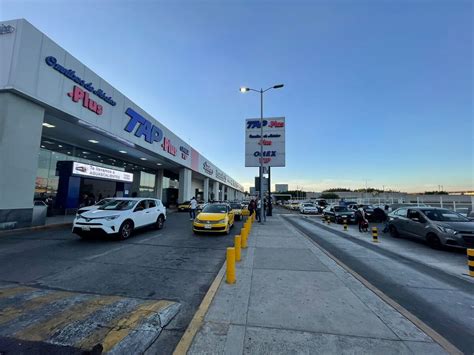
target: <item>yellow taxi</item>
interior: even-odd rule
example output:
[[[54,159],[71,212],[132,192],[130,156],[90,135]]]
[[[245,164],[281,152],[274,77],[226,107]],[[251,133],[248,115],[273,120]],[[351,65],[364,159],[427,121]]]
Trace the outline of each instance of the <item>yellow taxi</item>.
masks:
[[[234,215],[235,220],[241,220],[242,218],[242,207],[241,203],[230,203],[231,208]]]
[[[249,216],[250,214],[250,212],[248,208],[248,204],[247,204],[243,205],[243,206],[241,210],[241,216]]]
[[[177,207],[179,212],[186,212],[190,210],[190,201],[185,201],[185,202],[178,204],[178,206]]]
[[[208,232],[217,233],[217,232],[229,234],[230,230],[234,223],[235,216],[230,205],[223,203],[218,203],[214,204],[209,204],[205,206],[201,213],[198,214],[193,223],[193,233],[202,232]]]

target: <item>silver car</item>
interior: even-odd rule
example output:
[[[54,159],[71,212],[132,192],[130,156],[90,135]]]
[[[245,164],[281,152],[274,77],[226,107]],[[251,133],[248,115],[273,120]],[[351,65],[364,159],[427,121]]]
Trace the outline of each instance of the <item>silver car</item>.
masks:
[[[426,240],[433,248],[439,248],[443,245],[466,248],[474,248],[474,222],[458,213],[447,209],[430,207],[403,207],[397,209],[389,214],[389,228],[390,234],[394,237],[401,235],[405,235]]]

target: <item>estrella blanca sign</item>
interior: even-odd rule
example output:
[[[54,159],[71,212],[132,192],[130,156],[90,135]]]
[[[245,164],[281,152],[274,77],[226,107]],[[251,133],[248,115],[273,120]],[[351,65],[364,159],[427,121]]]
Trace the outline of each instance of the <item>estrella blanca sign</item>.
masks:
[[[81,86],[86,90],[92,93],[100,98],[109,104],[115,107],[116,102],[101,89],[95,89],[91,82],[87,82],[76,75],[75,71],[71,69],[68,69],[58,63],[57,64],[57,59],[53,56],[49,56],[45,58],[46,64],[66,77],[73,81],[77,84]]]

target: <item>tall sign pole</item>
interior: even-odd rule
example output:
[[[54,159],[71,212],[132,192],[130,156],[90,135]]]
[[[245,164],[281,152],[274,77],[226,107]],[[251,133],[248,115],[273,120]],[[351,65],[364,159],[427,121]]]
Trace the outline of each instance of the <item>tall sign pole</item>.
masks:
[[[263,199],[265,195],[264,196],[263,185],[264,187],[263,180],[263,89],[260,90],[261,102],[261,107],[260,128],[260,141],[259,139],[260,147],[260,158],[259,156],[260,164],[259,172],[260,186],[260,222],[263,223],[264,219],[264,203]]]

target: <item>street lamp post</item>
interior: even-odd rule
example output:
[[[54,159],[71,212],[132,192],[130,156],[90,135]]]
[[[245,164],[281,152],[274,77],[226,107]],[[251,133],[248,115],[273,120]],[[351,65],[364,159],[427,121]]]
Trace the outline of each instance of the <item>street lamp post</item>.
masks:
[[[239,92],[244,93],[250,91],[252,91],[260,93],[261,112],[260,119],[260,158],[259,156],[260,162],[259,170],[260,190],[260,206],[261,204],[260,213],[260,222],[263,223],[264,217],[264,203],[263,199],[264,195],[263,190],[263,94],[267,91],[271,89],[277,89],[282,88],[285,84],[279,84],[270,87],[264,90],[262,89],[258,90],[246,87],[241,87]]]

